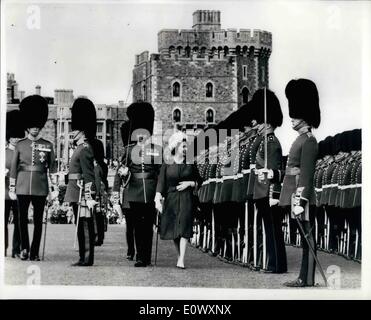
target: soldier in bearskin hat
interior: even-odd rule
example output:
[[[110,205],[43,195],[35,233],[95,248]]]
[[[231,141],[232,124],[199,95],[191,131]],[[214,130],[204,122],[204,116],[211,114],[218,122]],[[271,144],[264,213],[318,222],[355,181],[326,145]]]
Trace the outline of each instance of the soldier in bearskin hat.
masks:
[[[151,264],[153,226],[156,216],[156,212],[154,200],[156,191],[157,180],[162,161],[162,151],[160,147],[151,142],[154,122],[154,110],[151,104],[144,102],[134,102],[127,108],[127,113],[130,123],[131,140],[135,142],[124,148],[121,165],[120,165],[116,174],[113,192],[113,198],[119,199],[120,183],[120,179],[125,179],[130,173],[130,179],[127,184],[127,191],[126,195],[134,218],[135,242],[137,251],[135,267],[145,267]]]
[[[258,124],[258,133],[262,138],[256,154],[256,173],[259,179],[255,179],[253,200],[254,199],[259,217],[263,220],[266,239],[266,244],[267,262],[263,261],[263,271],[271,273],[282,273],[287,271],[287,263],[285,247],[282,229],[283,211],[277,206],[280,189],[280,174],[279,174],[282,164],[282,150],[280,142],[274,133],[275,129],[282,125],[283,117],[279,101],[275,94],[271,91],[267,89],[259,89],[255,93],[252,99],[254,107],[256,120]]]
[[[12,200],[9,196],[9,177],[11,165],[12,160],[15,148],[17,144],[20,139],[24,138],[25,134],[25,130],[22,122],[21,115],[19,110],[13,110],[6,113],[6,140],[7,144],[5,152],[5,166],[6,170],[5,175],[5,210],[4,214],[5,220],[4,227],[5,225],[5,256],[7,255],[8,241],[8,223],[11,209],[13,214],[13,221],[14,227],[12,247],[12,258],[20,257],[20,244],[19,219],[18,206],[16,200]]]
[[[299,79],[297,80],[292,80],[286,85],[285,93],[288,100],[289,112],[293,129],[298,132],[298,136],[292,145],[289,154],[280,199],[280,206],[288,207],[292,207],[292,215],[298,216],[302,223],[304,235],[300,227],[300,232],[303,240],[303,253],[300,273],[298,278],[284,284],[289,287],[298,287],[313,286],[315,278],[315,258],[310,251],[309,244],[311,246],[315,255],[316,247],[314,235],[315,206],[316,202],[314,186],[314,174],[318,151],[318,144],[312,132],[312,128],[318,128],[320,121],[319,95],[315,83],[307,79]]]
[[[93,217],[93,211],[96,204],[95,200],[96,187],[95,183],[94,160],[94,154],[92,146],[96,133],[96,112],[94,104],[88,99],[84,98],[77,98],[73,104],[71,111],[71,124],[74,136],[73,141],[75,148],[69,164],[68,182],[64,202],[69,202],[73,208],[77,230],[77,235],[79,247],[79,260],[72,266],[91,266],[94,262],[94,243],[95,237]]]
[[[95,245],[100,247],[103,243],[104,239],[105,219],[104,206],[106,195],[107,190],[108,192],[108,182],[107,178],[108,174],[108,167],[104,160],[105,156],[104,146],[102,141],[96,138],[91,142],[92,150],[93,148],[94,160],[95,183],[96,189],[96,195],[97,207],[96,205],[94,224],[96,236]]]
[[[114,207],[118,208],[118,212],[122,210],[125,217],[126,227],[126,237],[127,247],[126,258],[131,261],[134,259],[135,253],[134,225],[134,217],[128,200],[126,184],[127,184],[130,178],[129,173],[126,177],[122,177],[120,174],[116,173],[114,181],[112,200]],[[128,148],[130,145],[134,146],[134,144],[131,140],[131,125],[130,121],[125,121],[121,126],[120,130],[121,132],[121,137],[123,144],[124,148]],[[125,166],[127,160],[124,156],[121,160],[121,164]],[[123,186],[122,194],[120,196],[119,191],[121,191],[121,186]],[[126,156],[126,152],[123,154]]]
[[[23,99],[19,106],[24,125],[28,133],[26,138],[20,140],[16,145],[10,171],[9,196],[12,200],[18,199],[19,213],[19,219],[21,242],[21,260],[27,260],[29,256],[30,260],[39,261],[39,249],[42,233],[42,220],[47,196],[49,192],[49,187],[54,187],[54,191],[51,192],[51,200],[58,196],[57,186],[55,186],[56,180],[56,171],[55,158],[53,148],[53,144],[45,139],[41,138],[40,133],[46,122],[48,117],[48,105],[45,99],[38,95],[32,95]],[[32,243],[30,250],[28,231],[28,210],[31,202],[34,208],[33,212],[34,230]],[[53,186],[49,186],[49,181],[48,172],[50,173]]]

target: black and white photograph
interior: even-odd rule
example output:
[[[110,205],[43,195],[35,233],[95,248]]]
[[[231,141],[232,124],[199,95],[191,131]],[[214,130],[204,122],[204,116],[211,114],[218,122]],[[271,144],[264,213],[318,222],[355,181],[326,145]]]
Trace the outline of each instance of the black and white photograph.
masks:
[[[370,119],[371,1],[73,1],[6,1],[1,2],[1,162],[5,183],[1,189],[1,298],[19,299],[56,298],[89,299],[302,299],[370,298],[370,244],[367,240],[371,222],[367,191],[367,153]],[[138,309],[137,316],[157,313],[148,305]],[[200,311],[194,308],[187,311],[192,315]],[[228,312],[221,307],[212,311]]]

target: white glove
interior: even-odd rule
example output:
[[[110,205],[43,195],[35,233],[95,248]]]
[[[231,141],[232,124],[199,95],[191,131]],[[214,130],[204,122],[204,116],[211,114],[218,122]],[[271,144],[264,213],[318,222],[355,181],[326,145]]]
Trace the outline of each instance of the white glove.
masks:
[[[8,193],[11,200],[17,200],[17,196],[15,192],[9,191],[9,193]]]
[[[177,191],[182,191],[188,188],[188,187],[192,187],[196,185],[195,184],[193,181],[183,181],[179,183],[177,187],[176,186]]]
[[[91,210],[95,209],[94,208],[97,203],[95,200],[89,200],[91,199],[87,200],[86,199],[86,204],[89,209]]]
[[[303,213],[304,212],[304,208],[301,206],[294,206],[294,213],[295,215],[299,215]]]
[[[158,210],[161,214],[163,210],[162,202],[159,200],[155,200],[155,204],[156,210]]]
[[[258,169],[256,170],[258,177],[259,182],[261,182],[267,179],[272,179],[274,175],[274,174],[272,169],[261,168],[263,169]]]
[[[279,199],[275,199],[271,198],[269,200],[269,204],[271,207],[277,205],[279,203]]]
[[[155,196],[155,200],[154,198],[155,204],[156,210],[158,210],[161,214],[163,210],[162,200],[162,196],[161,193],[157,192]]]
[[[17,200],[17,197],[15,189],[15,185],[10,185],[9,188],[9,193],[8,193],[11,200]]]
[[[119,176],[123,176],[124,177],[128,175],[129,169],[127,166],[121,166],[118,170],[118,172]]]

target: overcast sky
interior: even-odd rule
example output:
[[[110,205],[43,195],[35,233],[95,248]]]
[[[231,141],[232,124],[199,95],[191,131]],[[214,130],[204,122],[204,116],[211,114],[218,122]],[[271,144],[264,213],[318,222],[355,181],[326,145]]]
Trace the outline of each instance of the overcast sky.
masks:
[[[301,1],[275,2],[263,1],[215,1],[125,2],[86,1],[78,3],[63,1],[39,4],[40,12],[40,29],[29,29],[27,25],[30,21],[29,4],[8,2],[3,6],[5,34],[5,71],[14,73],[20,90],[26,90],[26,95],[34,93],[36,84],[41,84],[43,95],[54,96],[54,89],[74,89],[74,95],[86,95],[96,103],[115,103],[119,100],[126,100],[131,82],[135,55],[145,50],[157,53],[157,32],[163,28],[190,29],[192,25],[192,13],[198,9],[220,10],[222,28],[260,29],[273,32],[273,50],[270,60],[270,87],[279,97],[284,115],[284,125],[276,131],[286,154],[295,136],[290,126],[284,89],[289,79],[301,77],[312,79],[318,85],[322,115],[322,124],[315,134],[319,140],[341,131],[362,127],[362,79],[367,56],[366,43],[369,37],[371,2]]]

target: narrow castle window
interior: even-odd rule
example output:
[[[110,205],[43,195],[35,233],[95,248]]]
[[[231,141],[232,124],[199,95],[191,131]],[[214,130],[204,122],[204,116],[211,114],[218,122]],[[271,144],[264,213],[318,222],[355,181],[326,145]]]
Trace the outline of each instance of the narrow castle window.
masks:
[[[181,122],[181,110],[177,108],[173,111],[173,121],[176,123]]]
[[[173,97],[180,97],[180,83],[178,82],[174,82],[173,87],[172,85],[172,89]]]
[[[243,104],[246,104],[248,101],[249,91],[245,86],[242,90],[242,100]]]
[[[209,98],[213,97],[213,84],[209,82],[206,85],[206,97]]]
[[[247,80],[247,65],[243,65],[243,80]]]
[[[212,109],[208,109],[206,112],[206,123],[214,123],[214,111]]]

